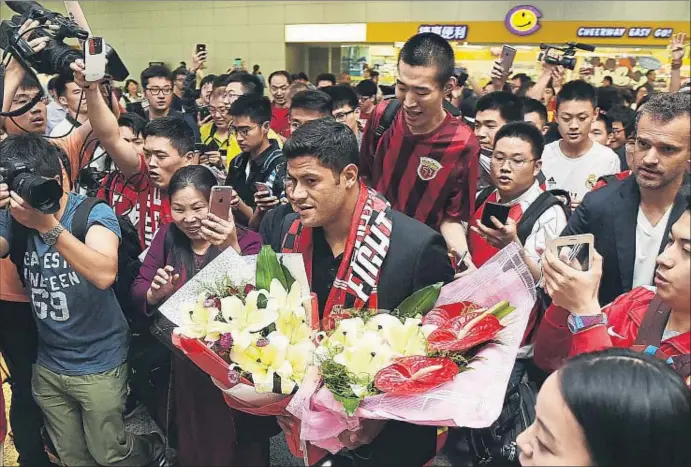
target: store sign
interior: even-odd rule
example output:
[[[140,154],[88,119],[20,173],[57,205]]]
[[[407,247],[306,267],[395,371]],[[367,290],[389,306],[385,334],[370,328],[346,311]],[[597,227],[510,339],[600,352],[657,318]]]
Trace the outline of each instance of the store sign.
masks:
[[[467,39],[468,31],[468,25],[420,25],[418,28],[418,33],[427,33],[432,32],[448,40],[463,40]]]
[[[521,5],[513,8],[508,12],[505,18],[505,26],[511,33],[520,36],[525,36],[530,35],[536,32],[540,29],[540,24],[539,20],[542,16],[541,12],[533,6],[529,5]]]
[[[620,38],[624,37],[637,38],[647,38],[651,37],[659,39],[666,39],[671,37],[674,31],[674,28],[664,28],[636,27],[579,27],[576,35],[580,38]]]

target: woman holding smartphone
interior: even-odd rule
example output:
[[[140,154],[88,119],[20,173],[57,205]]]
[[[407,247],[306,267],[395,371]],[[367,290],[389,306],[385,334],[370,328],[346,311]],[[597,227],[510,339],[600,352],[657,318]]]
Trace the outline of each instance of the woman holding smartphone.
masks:
[[[261,247],[261,237],[255,233],[235,225],[230,210],[230,194],[225,194],[226,199],[211,195],[217,182],[213,174],[205,167],[196,165],[182,168],[175,173],[170,182],[169,193],[173,223],[162,227],[154,237],[133,287],[133,298],[147,315],[153,314],[157,307],[219,254],[230,247],[242,255],[257,254]],[[170,426],[177,436],[168,432],[168,437],[177,438],[177,457],[180,465],[230,466],[251,465],[268,465],[268,438],[253,434],[252,417],[232,411],[227,405],[220,390],[189,359],[174,354],[172,361],[173,375],[173,395],[169,403],[173,403],[174,422]],[[236,439],[241,431],[243,440]]]

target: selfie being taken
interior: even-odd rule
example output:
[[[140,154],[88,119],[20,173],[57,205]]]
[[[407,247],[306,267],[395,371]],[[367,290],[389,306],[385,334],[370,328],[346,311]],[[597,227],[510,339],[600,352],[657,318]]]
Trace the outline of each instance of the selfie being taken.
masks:
[[[502,2],[357,2],[200,0],[63,2],[0,1],[0,466],[257,467],[351,467],[688,466],[691,428],[691,5],[683,1],[587,2],[575,9],[566,1]]]

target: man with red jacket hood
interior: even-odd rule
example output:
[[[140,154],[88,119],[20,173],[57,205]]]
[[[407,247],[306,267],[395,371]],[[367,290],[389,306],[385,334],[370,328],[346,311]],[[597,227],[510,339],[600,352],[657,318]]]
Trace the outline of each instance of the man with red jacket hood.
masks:
[[[664,358],[690,385],[691,319],[691,203],[680,218],[673,226],[669,236],[669,244],[656,260],[655,287],[640,287],[620,296],[609,305],[601,309],[598,300],[598,287],[602,273],[602,257],[595,252],[591,271],[579,271],[565,264],[549,251],[544,254],[543,271],[546,290],[553,299],[553,304],[547,311],[537,333],[535,345],[535,363],[543,369],[551,371],[557,369],[566,358],[611,347],[630,347]]]

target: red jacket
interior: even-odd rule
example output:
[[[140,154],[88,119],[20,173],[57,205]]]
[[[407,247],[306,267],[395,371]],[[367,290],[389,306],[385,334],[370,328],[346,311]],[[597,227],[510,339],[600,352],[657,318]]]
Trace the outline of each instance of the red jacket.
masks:
[[[534,346],[534,361],[542,370],[551,371],[558,369],[567,358],[580,354],[616,347],[632,347],[643,319],[655,294],[651,289],[644,287],[640,287],[620,296],[602,310],[607,316],[609,325],[598,325],[572,335],[567,326],[568,311],[554,305],[548,308],[536,334]],[[688,332],[663,341],[659,349],[669,357],[691,353],[691,333]]]

